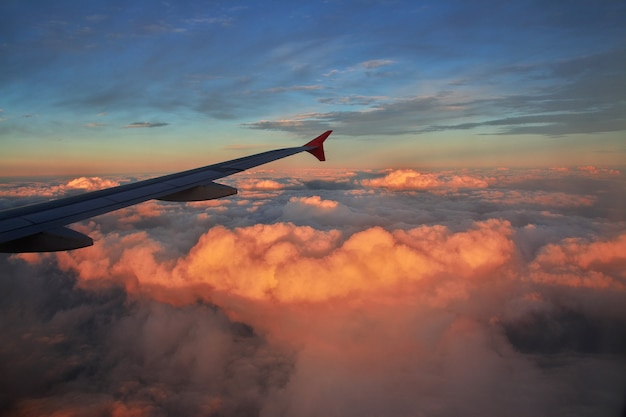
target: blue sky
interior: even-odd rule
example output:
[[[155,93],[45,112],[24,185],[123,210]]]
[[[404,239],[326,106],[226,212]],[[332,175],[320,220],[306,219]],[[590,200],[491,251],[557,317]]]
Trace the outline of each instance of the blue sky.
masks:
[[[254,2],[79,2],[7,1],[0,5],[0,150],[1,174],[166,171],[233,157],[278,146],[292,146],[327,129],[334,129],[330,166],[345,167],[564,165],[621,165],[625,159],[626,48],[625,1],[434,2],[398,1]],[[316,164],[304,157],[295,164]]]

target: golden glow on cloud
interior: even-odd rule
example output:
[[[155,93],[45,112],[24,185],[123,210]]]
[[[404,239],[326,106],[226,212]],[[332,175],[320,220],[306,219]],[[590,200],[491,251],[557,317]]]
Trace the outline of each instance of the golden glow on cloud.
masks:
[[[611,241],[589,242],[579,238],[569,238],[557,245],[553,244],[544,247],[530,266],[532,280],[555,285],[561,285],[573,287],[581,287],[613,289],[622,291],[626,290],[626,271],[623,267],[626,263],[626,234],[622,234]],[[618,280],[611,278],[610,274],[617,272]]]
[[[239,181],[238,187],[244,190],[281,190],[286,187],[282,184],[272,180],[256,180],[252,179],[250,180]]]
[[[476,223],[466,231],[453,233],[444,226],[424,226],[408,230],[387,231],[376,226],[346,237],[337,230],[326,231],[285,223],[230,229],[214,227],[201,237],[189,254],[174,260],[161,261],[162,247],[141,231],[120,238],[115,235],[106,236],[91,248],[57,255],[61,267],[66,270],[75,270],[82,280],[104,279],[109,276],[122,277],[131,288],[179,288],[205,286],[213,291],[254,300],[293,302],[319,302],[350,296],[371,298],[377,294],[421,284],[441,294],[450,292],[444,285],[450,280],[458,280],[464,288],[475,280],[492,276],[503,266],[515,267],[515,245],[511,239],[512,231],[509,223],[493,219]],[[626,234],[614,240],[603,242],[590,242],[566,240],[559,244],[546,246],[530,265],[532,280],[571,286],[594,286],[624,289],[624,285],[601,272],[624,260]],[[465,296],[465,292],[457,287],[452,290],[458,295]]]
[[[0,189],[0,197],[18,197],[22,198],[35,197],[60,197],[65,193],[72,190],[94,191],[100,189],[113,187],[120,184],[117,180],[105,179],[98,177],[78,177],[59,185],[53,185],[43,182],[33,185],[13,187],[6,189]]]
[[[418,190],[438,188],[448,188],[452,189],[467,188],[484,188],[489,186],[488,182],[481,178],[465,175],[445,175],[430,173],[423,173],[410,169],[401,169],[399,170],[393,170],[383,178],[367,180],[363,180],[362,185],[370,187],[379,187],[397,190]]]
[[[27,329],[34,337],[25,337],[22,323],[7,337],[21,357],[24,345],[45,354],[28,358],[37,363],[52,356],[58,368],[42,367],[49,376],[63,375],[77,367],[99,370],[93,378],[81,373],[80,380],[112,381],[99,393],[77,389],[74,382],[52,382],[56,393],[44,398],[24,393],[15,407],[25,413],[79,413],[158,414],[173,404],[193,415],[206,412],[236,415],[243,397],[259,415],[368,415],[439,415],[448,410],[465,410],[470,403],[484,415],[499,415],[521,401],[528,410],[570,411],[574,395],[595,390],[593,402],[610,411],[622,401],[621,340],[625,303],[626,234],[620,221],[611,220],[621,205],[619,192],[622,176],[590,169],[466,171],[457,175],[406,170],[342,174],[329,171],[300,182],[265,171],[262,178],[240,178],[250,189],[228,199],[184,204],[148,202],[71,226],[94,237],[95,246],[71,252],[13,255],[2,266],[15,271],[13,283],[35,298],[14,311],[36,304],[55,281],[63,283],[56,298],[70,298],[50,319],[50,305],[44,304],[45,320]],[[571,386],[570,381],[590,373],[604,385]],[[97,342],[75,342],[86,321]],[[83,180],[61,182],[56,191],[66,190],[68,183],[85,184]],[[557,361],[558,372],[537,363],[537,359],[552,364]],[[34,273],[43,275],[38,288],[29,276]],[[96,345],[95,361],[107,363],[105,369],[89,360]],[[54,348],[75,346],[68,355]],[[259,191],[263,184],[277,187],[274,191]],[[44,187],[23,185],[34,194]],[[107,305],[114,305],[111,315],[103,315]]]
[[[82,189],[86,191],[92,191],[107,188],[113,187],[119,185],[117,181],[99,178],[100,177],[81,177],[72,180],[67,183],[67,188],[74,189]]]

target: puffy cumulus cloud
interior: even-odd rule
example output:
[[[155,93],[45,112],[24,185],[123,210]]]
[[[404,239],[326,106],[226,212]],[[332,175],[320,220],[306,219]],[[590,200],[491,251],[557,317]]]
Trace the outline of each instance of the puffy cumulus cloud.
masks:
[[[610,289],[621,291],[626,291],[626,233],[610,240],[590,242],[581,238],[568,238],[557,244],[551,244],[543,247],[535,259],[530,265],[531,272],[530,279],[540,282],[556,285]]]
[[[60,197],[69,192],[75,190],[93,191],[105,188],[117,186],[121,183],[116,180],[97,177],[79,177],[57,185],[52,185],[47,182],[34,182],[23,185],[14,186],[11,184],[2,184],[6,186],[0,189],[0,197],[22,198],[39,197]]]
[[[62,193],[63,187],[59,186],[53,186],[42,184],[38,186],[34,184],[30,185],[13,187],[0,190],[0,197],[19,198],[25,199],[31,197],[52,197],[60,195]]]
[[[101,177],[80,177],[69,181],[65,186],[69,189],[82,189],[88,191],[92,191],[107,188],[113,187],[119,185],[119,182],[114,180],[99,178]]]
[[[270,243],[265,250],[271,255],[272,273],[265,282],[257,280],[257,285],[261,285],[262,291],[252,291],[250,286],[231,283],[225,284],[211,284],[217,289],[233,291],[239,295],[252,298],[264,297],[268,294],[283,301],[318,301],[362,292],[377,291],[392,288],[404,282],[411,283],[450,269],[459,264],[470,270],[473,269],[465,262],[471,262],[473,266],[484,266],[483,261],[477,258],[470,260],[469,254],[462,253],[457,257],[437,261],[427,253],[429,248],[420,247],[416,241],[424,237],[420,230],[413,230],[406,233],[398,231],[397,236],[381,228],[371,228],[352,235],[324,257],[319,257],[316,252],[307,257],[295,246]],[[456,241],[463,238],[457,235],[447,239],[446,230],[437,235],[438,243],[444,242],[456,247]],[[331,231],[321,235],[323,244],[316,242],[315,246],[328,247],[326,242],[332,241],[336,233]],[[202,240],[194,250],[202,252]],[[504,252],[511,246],[501,241]],[[502,261],[500,257],[495,259],[495,265]],[[292,228],[293,226],[280,225],[281,229],[285,227]],[[483,225],[488,229],[496,225]],[[229,275],[238,274],[235,269]],[[476,253],[480,253],[480,248],[476,247]],[[446,262],[455,263],[453,267]],[[190,266],[195,265],[192,259]],[[341,277],[340,281],[333,277]],[[260,249],[254,248],[253,253]],[[482,223],[478,228],[483,229]]]
[[[623,286],[572,286],[568,280],[545,281],[537,273],[551,274],[572,263],[572,275],[586,269],[604,272],[617,283],[622,277],[624,235],[601,241],[564,240],[543,246],[528,265],[519,257],[511,223],[492,218],[456,232],[442,225],[389,230],[376,226],[351,234],[283,223],[229,229],[218,226],[205,233],[187,255],[168,259],[161,244],[143,233],[104,237],[94,248],[55,255],[61,271],[76,273],[80,287],[91,288],[100,280],[123,283],[128,293],[139,299],[157,299],[153,321],[146,318],[143,329],[132,318],[120,320],[122,338],[139,334],[142,347],[155,346],[147,352],[133,353],[125,349],[127,368],[143,357],[139,370],[160,369],[153,377],[168,388],[170,381],[188,383],[173,376],[181,362],[194,357],[193,348],[180,351],[188,339],[204,333],[188,330],[185,311],[196,312],[198,300],[210,300],[226,310],[230,318],[250,324],[280,354],[272,356],[276,382],[270,389],[252,388],[267,395],[256,403],[259,415],[341,415],[420,414],[450,416],[464,410],[476,414],[528,415],[540,410],[555,414],[595,415],[596,411],[619,412],[626,382],[621,371],[626,365],[621,349],[626,345],[623,297],[626,292]],[[143,386],[135,387],[143,403],[116,397],[118,407],[162,407],[165,401]],[[197,381],[213,369],[209,359],[203,359],[189,378]],[[231,416],[234,409],[208,396],[201,397],[223,414]],[[602,308],[584,310],[579,303],[590,295],[590,290]],[[592,373],[595,379],[587,384],[569,384]],[[590,336],[603,340],[590,348],[583,342]],[[577,291],[569,295],[554,288]],[[162,352],[181,352],[170,357]],[[96,258],[109,260],[96,265]],[[164,398],[172,393],[159,391]],[[581,362],[580,355],[591,355]]]
[[[337,208],[339,204],[337,202],[330,200],[322,200],[320,196],[313,196],[311,197],[294,197],[290,198],[289,202],[306,206],[314,207],[318,208],[322,210],[332,210]]]
[[[319,196],[312,196],[310,197],[291,197],[283,208],[283,219],[300,224],[315,223],[332,226],[342,226],[363,218],[363,216],[353,212],[346,206],[336,201],[323,199]]]
[[[367,187],[378,187],[396,190],[424,190],[442,188],[458,189],[461,188],[484,188],[489,186],[488,182],[482,178],[465,175],[452,175],[429,173],[423,173],[410,169],[402,169],[398,170],[393,170],[382,178],[366,179],[361,181],[361,184]]]
[[[213,290],[255,300],[275,299],[283,302],[322,301],[354,294],[385,291],[433,277],[444,280],[472,278],[477,274],[495,270],[507,262],[513,254],[510,224],[497,220],[476,223],[471,230],[454,234],[444,226],[425,227],[390,232],[378,227],[370,228],[346,237],[336,230],[322,231],[306,226],[298,226],[288,223],[261,225],[230,230],[223,227],[215,227],[202,236],[186,257],[173,261],[161,262],[161,246],[141,232],[119,237],[111,237],[83,251],[58,254],[60,269],[76,271],[81,280],[90,280],[112,276],[124,277],[129,286],[158,285],[170,288],[204,285]]]
[[[238,187],[244,190],[283,190],[285,187],[285,185],[273,180],[266,179],[264,180],[252,180],[242,181],[238,183]]]

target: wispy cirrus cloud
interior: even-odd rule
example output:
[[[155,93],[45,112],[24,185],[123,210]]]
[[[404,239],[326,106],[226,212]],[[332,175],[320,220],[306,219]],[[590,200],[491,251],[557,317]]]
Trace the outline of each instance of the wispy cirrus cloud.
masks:
[[[329,104],[356,105],[365,106],[374,104],[382,102],[386,102],[390,100],[390,97],[384,96],[372,96],[354,95],[349,96],[339,97],[333,97],[321,98],[318,100],[320,103]]]
[[[538,84],[530,93],[519,94],[513,93],[496,96],[485,96],[477,99],[463,92],[463,89],[443,90],[428,96],[402,97],[383,99],[354,96],[341,98],[326,97],[318,100],[325,104],[358,104],[366,107],[362,109],[303,114],[284,120],[268,120],[245,124],[251,128],[300,132],[305,129],[342,127],[342,134],[350,136],[412,134],[461,130],[471,130],[480,134],[563,136],[574,134],[588,134],[626,130],[626,123],[622,117],[626,108],[623,98],[626,94],[626,87],[619,81],[622,77],[610,63],[623,61],[624,51],[620,49],[596,54],[591,56],[556,62],[548,62],[521,69],[502,68],[498,75],[510,77],[514,75],[533,83],[537,83],[537,72],[541,72],[543,78],[562,80],[558,86]],[[491,73],[482,75],[470,81],[472,85],[479,85],[495,75]],[[463,120],[458,123],[448,123],[452,120]]]
[[[125,128],[147,128],[162,127],[170,125],[168,124],[170,123],[160,122],[134,122],[122,127]]]
[[[262,92],[273,93],[280,93],[294,91],[310,91],[323,90],[325,87],[321,85],[295,85],[297,86],[279,87],[275,87],[264,90]]]
[[[368,69],[373,69],[391,65],[394,64],[394,60],[384,59],[379,59],[375,60],[370,60],[359,63],[358,66]]]

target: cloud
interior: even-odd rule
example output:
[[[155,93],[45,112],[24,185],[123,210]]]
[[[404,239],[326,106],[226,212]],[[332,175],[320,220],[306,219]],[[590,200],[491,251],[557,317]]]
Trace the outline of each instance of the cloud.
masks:
[[[321,85],[296,85],[298,86],[282,87],[274,87],[263,91],[270,93],[278,93],[294,91],[310,91],[321,90],[325,87]]]
[[[0,268],[11,278],[0,282],[0,322],[7,340],[0,356],[9,377],[1,388],[0,408],[4,414],[103,412],[196,415],[210,412],[225,415],[418,415],[451,416],[460,413],[521,416],[538,413],[588,415],[621,413],[623,406],[625,330],[624,273],[626,235],[621,221],[615,221],[603,211],[605,193],[623,196],[622,175],[589,175],[591,170],[507,170],[426,173],[411,169],[406,178],[432,174],[429,192],[389,192],[392,188],[364,186],[363,180],[382,180],[392,172],[306,171],[304,184],[317,184],[315,190],[291,182],[289,173],[268,172],[233,179],[233,183],[268,181],[286,186],[269,196],[234,197],[205,205],[149,202],[72,226],[94,237],[95,246],[77,251],[0,257]],[[454,174],[487,182],[489,187],[455,188]],[[347,182],[349,189],[324,185],[334,179]]]
[[[255,403],[264,416],[283,410],[296,415],[343,410],[346,416],[361,412],[353,406],[365,401],[369,410],[436,411],[442,401],[447,404],[440,414],[467,405],[467,394],[473,398],[471,409],[496,412],[518,401],[525,405],[519,416],[539,407],[556,411],[576,405],[559,403],[557,393],[572,395],[577,389],[564,382],[587,371],[582,363],[564,354],[573,344],[535,342],[538,335],[528,333],[527,320],[549,317],[573,343],[585,334],[568,324],[572,316],[559,313],[561,306],[542,285],[624,292],[622,286],[572,286],[568,280],[546,281],[538,278],[536,270],[550,273],[553,268],[546,257],[564,265],[547,250],[539,253],[531,265],[531,287],[521,285],[525,276],[518,266],[512,225],[495,219],[474,223],[469,229],[455,232],[439,225],[391,231],[373,227],[347,236],[337,230],[325,231],[288,224],[259,225],[231,230],[215,226],[204,235],[185,257],[164,261],[162,247],[144,234],[132,234],[121,240],[110,237],[94,253],[76,252],[58,255],[60,269],[77,272],[79,283],[118,277],[131,294],[136,292],[169,303],[153,305],[156,311],[144,314],[138,324],[134,313],[116,323],[125,341],[131,333],[136,341],[122,351],[132,363],[134,357],[146,358],[145,370],[160,369],[157,377],[166,393],[181,371],[189,372],[184,358],[194,358],[195,338],[205,357],[184,381],[203,381],[214,369],[206,345],[215,346],[216,330],[196,322],[193,333],[187,329],[199,306],[174,309],[167,304],[194,306],[194,299],[210,299],[270,338],[270,346],[299,346],[295,357],[284,351],[275,357],[280,384],[271,386],[265,397]],[[593,255],[576,262],[579,266],[591,265],[619,278],[615,265],[623,262],[622,237],[613,241],[589,242]],[[593,357],[588,358],[607,379],[591,395],[594,403],[624,379]],[[597,313],[582,313],[579,306],[574,311],[599,333],[621,329],[621,322],[611,323]],[[563,355],[560,372],[554,373],[535,364],[533,356],[544,351]],[[561,248],[574,256],[588,251],[565,240],[548,247]],[[622,346],[618,336],[597,348],[596,354]],[[622,394],[611,394],[601,407],[608,410],[618,406]],[[618,314],[619,299],[603,296],[606,310]],[[334,204],[311,198],[309,206],[332,209]],[[402,387],[380,396],[380,385],[395,383]],[[475,399],[493,391],[512,400]],[[157,409],[165,405],[156,398],[142,404]],[[327,401],[308,403],[306,396],[327,396]],[[110,259],[108,266],[89,266],[98,259]],[[228,415],[228,404],[214,402],[215,407]],[[130,392],[146,392],[143,383]],[[197,398],[187,404],[195,410]],[[127,397],[123,406],[134,407]],[[582,293],[568,303],[575,305]],[[519,391],[533,393],[520,397]],[[523,351],[533,349],[528,358]]]
[[[295,132],[303,135],[310,136],[322,130],[326,130],[330,129],[330,124],[324,121],[310,120],[303,120],[298,117],[297,119],[270,121],[266,120],[250,123],[243,123],[242,126],[253,129],[282,131]]]
[[[291,203],[299,204],[307,206],[315,207],[324,210],[331,209],[335,209],[338,207],[338,203],[334,201],[330,200],[323,200],[318,196],[314,196],[310,197],[293,197],[288,201]]]
[[[390,65],[394,63],[394,61],[386,59],[381,59],[377,60],[371,60],[362,62],[358,65],[361,66],[367,69],[373,69],[382,67]]]
[[[103,123],[99,123],[91,122],[86,124],[87,127],[92,128],[105,127],[109,125],[110,124]]]
[[[142,285],[161,285],[172,288],[205,284],[212,289],[251,299],[275,299],[283,302],[304,301],[321,301],[360,293],[379,292],[385,287],[389,292],[403,283],[418,282],[428,278],[454,273],[455,278],[471,278],[477,271],[484,273],[506,263],[513,256],[512,230],[507,222],[492,220],[478,223],[468,232],[452,233],[446,228],[439,226],[389,232],[381,228],[370,228],[344,238],[338,230],[318,231],[306,226],[298,226],[288,223],[269,225],[256,225],[231,231],[222,227],[215,227],[202,236],[186,257],[177,261],[175,266],[157,263],[156,256],[161,249],[159,243],[151,242],[142,232],[129,235],[115,246],[128,248],[115,257],[95,252],[106,250],[106,242],[75,254],[59,254],[60,265],[63,270],[75,270],[81,279],[104,278],[112,272],[118,275],[131,277]],[[314,200],[308,205],[324,210],[337,209],[331,202]],[[93,263],[103,259],[118,259],[107,267],[94,267]],[[336,275],[343,276],[341,283],[331,278]]]
[[[61,184],[55,185],[51,185],[48,183],[37,183],[20,186],[13,186],[6,189],[0,189],[0,197],[6,197],[26,199],[32,197],[60,197],[69,192],[76,190],[92,191],[100,189],[112,187],[120,185],[119,181],[113,179],[109,179],[98,177],[78,177]]]
[[[431,126],[420,131],[420,133],[453,130],[466,130],[488,126],[502,126],[505,127],[496,133],[501,134],[515,135],[524,134],[537,134],[551,136],[564,136],[569,134],[592,133],[620,131],[626,129],[626,123],[615,117],[607,117],[614,111],[608,112],[590,111],[586,113],[571,113],[531,115],[490,120],[481,122],[465,123],[454,125],[447,125]]]
[[[135,122],[128,125],[122,127],[124,128],[146,128],[163,127],[169,125],[169,123],[157,122]]]
[[[363,106],[371,105],[383,101],[389,101],[390,98],[385,96],[373,96],[354,95],[350,96],[340,97],[324,98],[318,100],[320,103],[329,104],[356,105]]]
[[[290,353],[271,347],[248,326],[230,320],[212,304],[200,303],[179,308],[145,299],[130,299],[119,287],[78,290],[72,277],[57,273],[44,265],[32,266],[26,271],[24,262],[8,263],[3,259],[1,268],[22,281],[3,281],[1,325],[7,341],[0,353],[4,376],[0,382],[0,409],[4,415],[88,415],[101,414],[124,415],[156,415],[174,412],[181,415],[195,415],[220,411],[224,415],[246,415],[258,413],[265,396],[285,384],[291,369]]]
[[[336,201],[323,199],[319,196],[312,196],[310,197],[291,197],[287,203],[283,208],[283,219],[300,224],[314,224],[315,221],[321,224],[333,226],[339,226],[349,224],[363,217],[358,214],[353,212],[346,206]]]
[[[626,275],[623,271],[626,264],[626,233],[611,240],[590,242],[586,239],[576,238],[570,238],[556,244],[547,245],[543,248],[530,266],[531,270],[531,279],[538,282],[576,287],[584,287],[614,289],[622,291],[626,291]]]
[[[588,195],[581,195],[558,192],[533,191],[527,190],[522,191],[512,190],[501,191],[491,190],[484,190],[475,193],[473,198],[478,198],[485,201],[495,202],[499,204],[512,205],[516,205],[531,204],[550,207],[586,207],[593,206],[597,200],[596,196]]]
[[[436,277],[450,279],[451,271],[464,271],[459,275],[455,272],[453,277],[468,279],[478,272],[484,273],[505,263],[512,257],[514,246],[510,239],[511,231],[509,223],[493,220],[477,223],[467,232],[454,233],[442,226],[414,228],[406,231],[398,230],[390,232],[378,227],[369,228],[345,237],[338,230],[320,231],[307,226],[298,226],[288,223],[279,223],[272,225],[257,225],[229,230],[219,226],[211,229],[201,237],[188,254],[174,263],[159,260],[164,247],[143,232],[135,232],[122,236],[116,233],[97,240],[95,246],[80,251],[59,253],[57,257],[61,270],[77,272],[80,281],[91,281],[117,276],[126,284],[139,289],[157,285],[172,289],[205,285],[213,291],[226,292],[234,296],[260,300],[301,301],[320,301],[362,293],[374,294],[384,289],[393,292],[400,286]],[[313,199],[312,207],[324,210],[336,209],[331,203]],[[339,283],[332,278],[337,275],[344,277]]]
[[[75,179],[70,180],[65,186],[69,189],[83,189],[87,191],[92,191],[100,189],[113,187],[119,185],[119,182],[115,181],[116,180],[103,179],[99,177],[80,177]]]
[[[238,188],[245,190],[281,190],[285,188],[285,185],[270,179],[265,179],[263,180],[246,180],[238,182]]]
[[[397,98],[383,102],[373,101],[368,108],[351,111],[320,112],[299,114],[294,117],[276,120],[265,120],[243,124],[244,126],[255,129],[278,130],[310,134],[314,131],[326,129],[336,129],[341,126],[342,135],[353,136],[378,135],[397,135],[409,133],[419,133],[420,129],[413,127],[427,125],[441,119],[453,117],[459,111],[448,106],[453,99],[447,92],[434,96],[420,96],[405,98]]]
[[[614,176],[621,175],[621,171],[616,169],[606,168],[599,168],[592,165],[588,165],[586,166],[581,166],[577,168],[578,170],[589,174],[595,176]]]
[[[417,171],[409,169],[401,169],[392,171],[382,178],[367,179],[361,181],[362,185],[369,187],[375,187],[386,188],[394,190],[423,190],[441,188],[459,189],[460,188],[484,188],[489,186],[488,182],[481,178],[464,175],[445,175],[429,173],[421,173]]]
[[[463,130],[476,130],[481,134],[519,135],[526,134],[557,137],[571,135],[621,131],[626,129],[626,124],[621,116],[624,112],[623,104],[624,88],[619,81],[620,75],[615,72],[613,63],[623,61],[624,49],[615,49],[586,57],[554,62],[545,62],[521,69],[508,67],[478,75],[472,81],[472,85],[481,85],[499,77],[519,76],[527,83],[536,83],[538,79],[559,80],[557,85],[539,85],[530,93],[510,93],[505,95],[476,97],[463,89],[448,90],[440,89],[435,94],[407,97],[394,97],[387,100],[362,100],[328,97],[318,99],[323,104],[335,104],[355,102],[367,108],[348,111],[316,112],[275,120],[264,120],[243,125],[255,129],[279,130],[300,133],[323,129],[336,129],[341,126],[342,135],[351,136],[420,134],[432,132]],[[361,66],[372,65],[383,61],[365,61]],[[334,71],[331,75],[338,76],[343,71]],[[485,113],[493,116],[476,117]],[[449,122],[457,119],[459,123]]]

